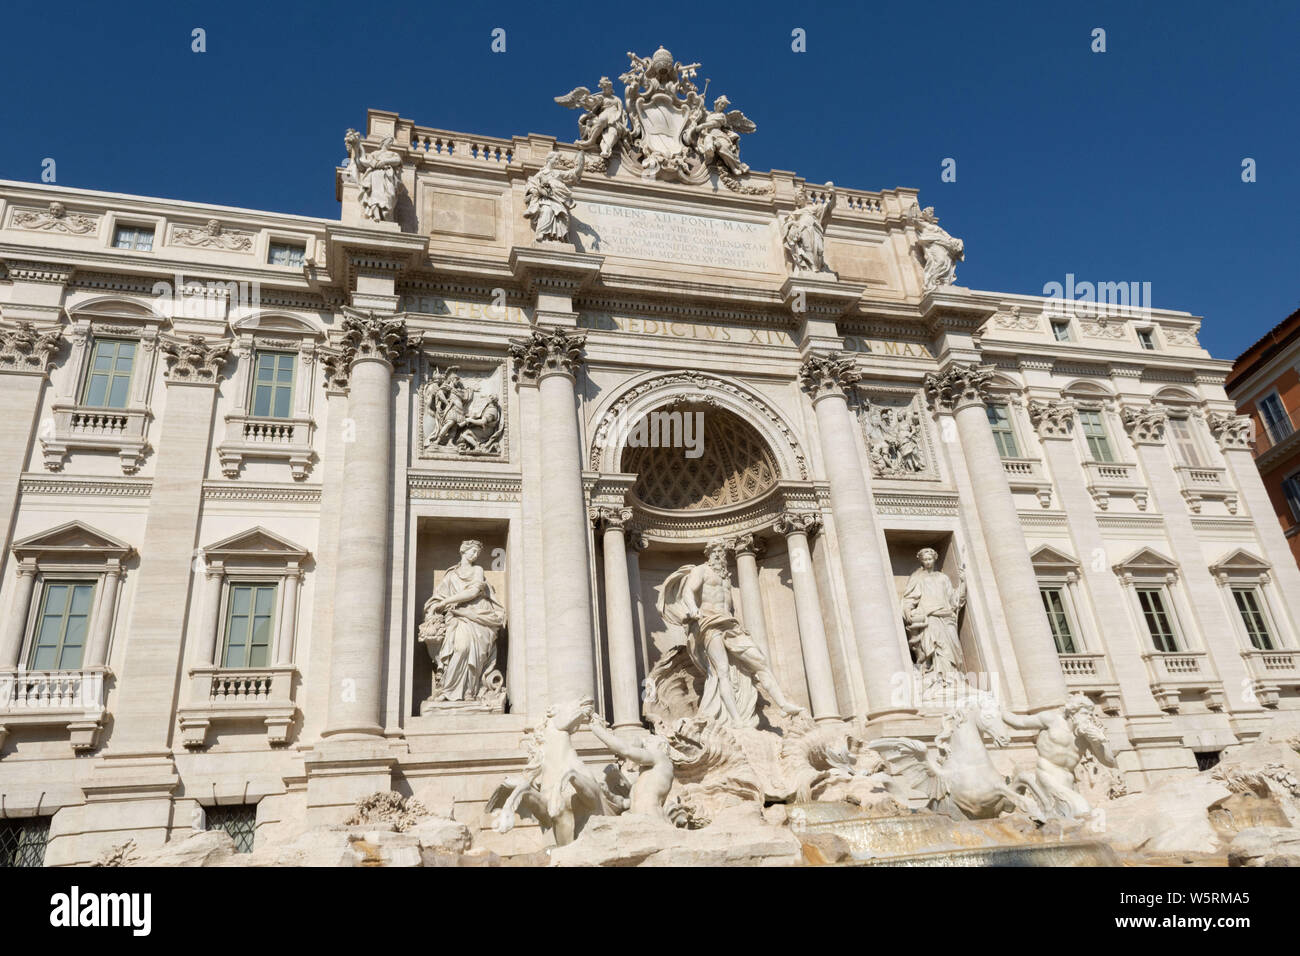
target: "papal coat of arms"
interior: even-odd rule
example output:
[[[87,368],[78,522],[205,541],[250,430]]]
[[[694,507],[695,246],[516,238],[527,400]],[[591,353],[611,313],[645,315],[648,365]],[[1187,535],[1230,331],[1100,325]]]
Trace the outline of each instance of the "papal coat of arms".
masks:
[[[673,176],[692,182],[702,182],[714,165],[729,186],[750,170],[739,158],[740,136],[757,128],[740,110],[729,109],[730,101],[724,96],[716,97],[711,108],[706,101],[708,81],[701,92],[693,81],[701,64],[677,62],[669,51],[661,47],[649,58],[629,53],[630,68],[619,77],[625,92],[620,100],[609,77],[602,77],[596,92],[582,86],[554,100],[563,106],[584,110],[579,119],[578,147],[599,156],[588,168],[601,168],[621,146],[623,155],[634,160],[645,174]]]

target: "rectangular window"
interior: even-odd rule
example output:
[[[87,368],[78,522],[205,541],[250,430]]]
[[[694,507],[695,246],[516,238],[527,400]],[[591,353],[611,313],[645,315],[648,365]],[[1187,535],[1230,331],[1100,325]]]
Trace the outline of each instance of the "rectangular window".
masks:
[[[1296,474],[1285,479],[1282,487],[1295,522],[1300,522],[1300,474]]]
[[[220,665],[225,668],[241,668],[264,667],[269,665],[276,591],[277,586],[273,584],[230,584],[226,633]]]
[[[154,235],[154,229],[150,227],[125,225],[117,225],[114,232],[114,248],[141,251],[152,251]]]
[[[1009,415],[1009,406],[1002,404],[988,404],[985,409],[1001,458],[1018,458],[1019,454],[1013,427]]]
[[[1077,412],[1083,434],[1086,440],[1088,452],[1092,460],[1104,463],[1110,463],[1115,460],[1108,438],[1101,411],[1093,409],[1081,409]]]
[[[1067,342],[1071,341],[1070,327],[1068,322],[1057,322],[1053,321],[1051,325],[1055,340],[1061,342]]]
[[[1293,430],[1290,418],[1276,393],[1272,393],[1258,400],[1258,409],[1268,432],[1274,443],[1279,442],[1291,435]]]
[[[1040,593],[1051,628],[1058,654],[1073,654],[1078,653],[1073,637],[1068,615],[1065,608],[1064,589],[1059,586],[1040,586]]]
[[[1145,622],[1156,650],[1164,652],[1175,652],[1179,650],[1172,621],[1167,608],[1163,588],[1144,588],[1138,587],[1137,593]]]
[[[1155,350],[1154,332],[1150,329],[1137,329],[1137,338],[1142,348],[1146,350]]]
[[[1275,649],[1263,612],[1261,599],[1257,587],[1233,587],[1232,592],[1237,608],[1241,616],[1251,643],[1255,649],[1268,651]]]
[[[129,392],[137,346],[137,342],[111,339],[96,339],[93,344],[90,366],[86,379],[83,404],[90,407],[119,409],[127,407]]]
[[[295,373],[295,354],[279,352],[256,352],[255,360],[252,409],[255,417],[287,418],[291,416]]]
[[[50,815],[0,820],[0,868],[27,867],[40,867],[44,865],[45,852],[49,841]]]
[[[274,242],[270,244],[268,256],[268,264],[301,268],[305,257],[305,246],[286,243],[278,243]]]
[[[1194,467],[1202,467],[1204,463],[1192,433],[1190,420],[1183,417],[1170,417],[1169,422],[1169,427],[1176,455],[1182,464]]]
[[[233,839],[236,853],[252,853],[254,844],[256,820],[256,804],[237,804],[233,805],[205,807],[206,830],[224,829]]]
[[[29,662],[29,669],[39,671],[76,670],[81,668],[95,584],[87,581],[47,581],[44,585]]]

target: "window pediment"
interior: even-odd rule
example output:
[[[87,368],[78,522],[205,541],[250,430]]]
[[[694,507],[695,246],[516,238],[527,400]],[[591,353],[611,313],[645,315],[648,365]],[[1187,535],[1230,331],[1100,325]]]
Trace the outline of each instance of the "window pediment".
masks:
[[[1058,573],[1077,572],[1081,566],[1078,560],[1065,553],[1047,545],[1042,545],[1030,555],[1032,565],[1037,573]]]
[[[1144,547],[1133,553],[1113,566],[1113,570],[1120,574],[1158,576],[1164,576],[1178,573],[1179,567],[1176,562],[1151,548]]]
[[[310,555],[307,550],[280,536],[262,527],[258,526],[217,542],[202,549],[204,555],[213,560],[220,560],[224,563],[241,560],[255,560],[276,561],[280,563],[301,562]]]
[[[74,520],[43,532],[23,538],[12,545],[12,551],[21,561],[63,560],[79,560],[102,564],[112,559],[120,562],[126,559],[134,550],[131,546],[78,520]]]
[[[1210,570],[1214,575],[1227,574],[1258,576],[1268,573],[1271,569],[1271,564],[1241,548],[1237,548],[1222,557],[1210,566]]]

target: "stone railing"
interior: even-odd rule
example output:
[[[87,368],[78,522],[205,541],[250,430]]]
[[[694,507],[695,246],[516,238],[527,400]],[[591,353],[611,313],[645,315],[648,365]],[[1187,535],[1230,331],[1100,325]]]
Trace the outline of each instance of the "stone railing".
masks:
[[[105,682],[110,673],[105,667],[60,671],[22,671],[0,674],[0,748],[11,730],[16,727],[58,727],[67,733],[73,749],[78,752],[93,750],[97,745],[105,713]]]
[[[1103,711],[1109,714],[1118,714],[1120,709],[1120,699],[1118,683],[1111,674],[1104,654],[1097,653],[1058,654],[1059,661],[1067,686],[1072,690],[1082,692],[1098,700]]]
[[[294,719],[293,686],[297,670],[291,665],[276,665],[263,668],[220,668],[209,666],[191,668],[188,701],[178,712],[182,741],[187,748],[196,749],[206,746],[208,730],[215,723],[260,721],[267,728],[268,741],[273,745],[285,744]]]
[[[292,418],[278,419],[232,414],[226,417],[226,435],[217,450],[223,474],[229,478],[238,478],[244,459],[254,458],[282,460],[289,463],[294,480],[303,480],[309,472],[314,456],[312,447],[315,424],[311,418]]]
[[[411,133],[410,154],[415,157],[422,156],[509,165],[514,159],[514,143],[510,140],[459,133],[424,127],[415,127]]]
[[[53,435],[43,435],[41,439],[44,464],[49,471],[62,471],[69,453],[78,450],[112,451],[118,453],[124,474],[136,474],[143,460],[145,452],[145,430],[149,412],[143,408],[108,409],[56,403],[53,407]]]
[[[1263,650],[1253,649],[1241,652],[1246,661],[1248,671],[1253,679],[1255,693],[1262,706],[1273,708],[1279,703],[1281,687],[1300,687],[1300,650]]]
[[[1107,510],[1111,496],[1132,497],[1139,510],[1145,511],[1149,498],[1148,490],[1141,481],[1136,464],[1119,462],[1103,462],[1084,460],[1083,465],[1086,486],[1100,509]]]
[[[1201,512],[1201,503],[1205,500],[1222,500],[1230,513],[1236,514],[1238,499],[1236,490],[1229,485],[1226,479],[1226,468],[1179,465],[1175,467],[1181,483],[1183,495],[1192,511],[1197,513]]]
[[[836,187],[836,214],[843,214],[876,218],[883,216],[884,212],[882,198],[879,193]],[[819,203],[825,203],[829,192],[823,187],[806,184],[804,188],[809,200]]]
[[[1002,463],[1010,487],[1013,492],[1032,492],[1037,496],[1041,506],[1045,508],[1050,507],[1052,495],[1052,485],[1045,475],[1042,463],[1039,459],[1017,458],[1003,458]]]
[[[1207,655],[1203,651],[1153,652],[1143,654],[1147,665],[1153,693],[1162,709],[1169,711],[1177,711],[1182,691],[1202,691],[1211,709],[1221,710],[1223,706],[1223,695],[1221,682],[1208,665]]]

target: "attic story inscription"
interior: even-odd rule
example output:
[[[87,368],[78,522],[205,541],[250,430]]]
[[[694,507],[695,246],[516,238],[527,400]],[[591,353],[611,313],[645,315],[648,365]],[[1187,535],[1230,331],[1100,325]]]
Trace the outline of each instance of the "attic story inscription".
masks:
[[[771,271],[773,267],[770,225],[603,203],[580,201],[572,214],[571,237],[582,252],[756,271]]]

